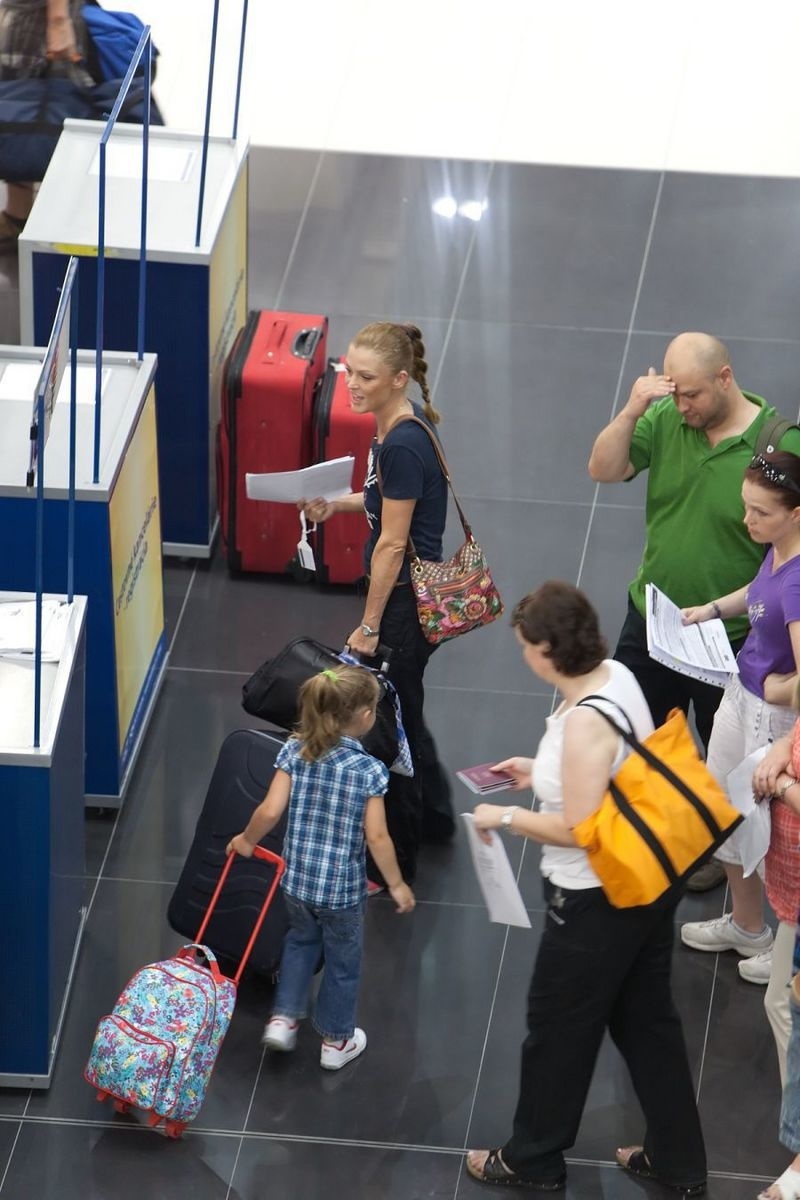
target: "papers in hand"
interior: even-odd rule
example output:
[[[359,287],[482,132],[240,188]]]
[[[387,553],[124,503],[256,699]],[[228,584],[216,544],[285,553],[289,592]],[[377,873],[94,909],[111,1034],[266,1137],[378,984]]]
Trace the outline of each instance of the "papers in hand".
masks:
[[[493,764],[485,763],[455,772],[457,776],[474,794],[484,795],[509,789],[515,781],[513,776],[503,771],[495,772],[491,770]]]
[[[648,652],[654,660],[680,673],[703,682],[724,687],[732,673],[739,672],[722,620],[716,619],[690,625],[683,625],[680,610],[669,598],[654,585],[646,584],[646,620]]]
[[[12,601],[0,603],[0,657],[32,661],[35,652],[35,601]],[[55,662],[60,660],[69,623],[71,607],[67,603],[56,600],[42,600],[42,661]]]
[[[491,844],[487,845],[478,835],[472,813],[463,813],[472,858],[479,884],[488,908],[490,921],[530,929],[530,920],[526,911],[500,835],[491,830]]]
[[[249,499],[287,503],[293,503],[320,498],[329,501],[352,493],[353,455],[313,465],[297,471],[260,474],[246,473],[246,493]]]
[[[744,878],[750,876],[765,857],[770,844],[771,828],[771,810],[768,798],[756,803],[752,785],[754,770],[769,748],[765,745],[750,754],[728,774],[726,782],[730,802],[744,815],[745,820],[730,836],[736,840],[736,847],[740,854]]]

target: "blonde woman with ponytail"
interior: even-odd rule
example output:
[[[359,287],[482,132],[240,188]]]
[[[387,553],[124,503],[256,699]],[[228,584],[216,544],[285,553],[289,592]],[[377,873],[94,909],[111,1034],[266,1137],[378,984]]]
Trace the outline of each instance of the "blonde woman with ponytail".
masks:
[[[380,687],[372,673],[357,667],[344,666],[326,670],[306,681],[300,692],[300,718],[296,734],[282,746],[268,793],[243,832],[232,839],[227,849],[250,858],[257,843],[276,826],[288,805],[289,812],[284,848],[286,870],[281,882],[289,918],[272,1015],[264,1030],[263,1045],[285,1053],[295,1048],[300,1022],[307,1014],[312,981],[321,957],[325,965],[313,1012],[313,1024],[322,1037],[320,1065],[336,1071],[361,1054],[366,1046],[366,1034],[354,1024],[361,970],[364,906],[366,898],[365,841],[384,874],[398,913],[410,912],[416,906],[413,894],[402,877],[386,825],[383,799],[388,778],[387,767],[366,753],[359,741],[373,725]]]
[[[346,639],[351,649],[363,656],[374,657],[379,643],[392,650],[388,675],[397,689],[414,765],[412,780],[392,773],[386,799],[387,822],[405,879],[413,881],[420,838],[443,840],[455,832],[449,782],[424,719],[423,673],[434,648],[421,633],[406,552],[410,537],[422,559],[440,561],[447,510],[447,486],[426,426],[433,433],[441,418],[432,403],[427,378],[427,365],[421,332],[415,325],[380,322],[368,325],[353,337],[346,356],[347,379],[353,411],[374,415],[376,431],[362,491],[331,502],[317,499],[303,506],[307,518],[318,523],[340,512],[365,511],[367,522],[364,564],[368,583],[362,619]],[[374,863],[367,863],[374,890],[380,890],[383,880]],[[418,385],[421,404],[409,398],[410,384]]]

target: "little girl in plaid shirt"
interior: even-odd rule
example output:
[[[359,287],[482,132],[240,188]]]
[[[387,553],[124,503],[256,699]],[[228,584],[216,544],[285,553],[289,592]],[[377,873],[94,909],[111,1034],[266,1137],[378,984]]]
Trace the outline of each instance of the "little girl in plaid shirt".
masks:
[[[380,685],[372,674],[357,667],[344,666],[322,672],[305,682],[300,692],[300,718],[296,734],[280,749],[271,786],[244,831],[232,839],[227,850],[251,857],[255,845],[276,825],[288,804],[289,810],[284,852],[286,870],[282,880],[289,920],[271,1018],[264,1029],[263,1043],[274,1050],[294,1050],[300,1021],[307,1015],[311,984],[321,955],[325,965],[311,1021],[322,1036],[321,1067],[336,1071],[363,1052],[367,1040],[364,1031],[354,1025],[361,970],[364,910],[367,893],[365,842],[383,876],[399,913],[411,912],[415,905],[413,893],[403,880],[385,821],[384,799],[389,777],[387,768],[363,749],[360,740],[374,724]]]

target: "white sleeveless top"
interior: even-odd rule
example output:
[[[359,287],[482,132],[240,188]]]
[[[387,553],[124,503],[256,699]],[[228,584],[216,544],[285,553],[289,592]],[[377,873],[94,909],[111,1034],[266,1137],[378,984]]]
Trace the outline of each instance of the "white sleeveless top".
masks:
[[[565,725],[576,707],[563,704],[546,721],[546,730],[539,745],[534,770],[534,786],[542,812],[563,812],[561,772]],[[626,714],[637,738],[641,741],[652,732],[654,727],[647,702],[633,674],[626,666],[613,660],[604,660],[609,672],[608,682],[594,691],[593,695],[616,702]],[[577,890],[602,886],[590,865],[586,852],[578,847],[542,846],[541,873],[556,886]],[[611,774],[616,772],[631,751],[620,736]],[[612,703],[604,705],[593,699],[592,704],[604,708],[619,725],[625,724],[619,709]]]

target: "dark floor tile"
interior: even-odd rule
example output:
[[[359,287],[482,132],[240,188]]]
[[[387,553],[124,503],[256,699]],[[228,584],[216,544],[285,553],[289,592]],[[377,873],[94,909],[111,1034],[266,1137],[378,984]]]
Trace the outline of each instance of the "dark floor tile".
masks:
[[[763,1008],[765,989],[743,982],[737,972],[738,956],[729,952],[716,956],[694,953],[709,974],[718,960],[700,1094],[700,1111],[706,1137],[710,1169],[728,1172],[754,1172],[776,1176],[787,1166],[788,1152],[778,1144],[777,1136],[781,1094],[774,1039]],[[729,1103],[733,1089],[742,1102]]]
[[[0,1088],[0,1116],[17,1115],[22,1115],[25,1109],[30,1092],[27,1090],[12,1088]],[[0,1148],[0,1157],[3,1151]]]
[[[229,575],[219,548],[209,567],[195,576],[179,632],[172,649],[170,665],[177,668],[235,671],[243,673],[239,687],[254,670],[296,636],[309,636],[333,646],[342,646],[361,616],[363,602],[354,588],[319,589],[315,584],[300,584],[285,576]]]
[[[610,419],[625,342],[624,334],[560,330],[487,322],[457,321],[453,327],[437,391],[437,401],[443,413],[442,436],[456,488],[475,496],[548,501],[591,501],[595,486],[587,473],[587,461],[595,436]]]
[[[319,1065],[319,1038],[306,1022],[293,1055],[271,1055],[260,1075],[247,1130],[433,1146],[461,1145],[465,1134],[475,1080],[488,1021],[504,933],[503,927],[489,925],[482,910],[422,904],[410,916],[398,916],[391,905],[370,902],[366,929],[365,958],[358,1019],[368,1034],[368,1047],[362,1058],[337,1074],[323,1072]]]
[[[274,309],[279,298],[279,290],[287,268],[308,194],[319,162],[319,152],[275,148],[251,147],[249,154],[248,223],[248,308]],[[319,311],[312,305],[303,311]]]
[[[1,1181],[7,1165],[9,1160],[19,1128],[19,1123],[14,1120],[0,1120],[0,1179]],[[13,1195],[12,1191],[8,1191],[9,1196]]]
[[[132,1200],[145,1196],[158,1200],[189,1195],[195,1200],[226,1200],[239,1140],[233,1138],[192,1135],[175,1142],[152,1130],[131,1128],[129,1118],[117,1118],[119,1129],[92,1126],[30,1123],[23,1125],[2,1190],[8,1197],[72,1200]]]
[[[16,272],[16,261],[14,260],[13,270],[5,275],[9,262],[9,257],[0,256],[0,344],[18,345],[20,341],[19,297],[18,286],[13,277]]]
[[[800,285],[794,265],[800,242],[800,180],[673,173],[665,177],[636,316],[636,328],[645,330],[712,329],[730,337],[798,338],[797,313],[800,304]]]
[[[594,510],[578,582],[597,610],[601,629],[609,643],[609,652],[613,653],[627,610],[629,584],[636,575],[644,546],[645,534],[645,516],[643,508],[623,508],[600,503]]]
[[[99,874],[109,843],[117,816],[117,810],[108,809],[88,808],[86,812],[85,832],[86,862],[86,877],[95,877]]]
[[[456,317],[472,320],[534,323],[623,330],[628,330],[659,179],[655,173],[519,164],[499,164],[494,167],[488,198],[488,209],[481,221]]]
[[[105,867],[105,875],[116,878],[176,881],[182,868],[222,742],[229,732],[259,724],[245,714],[240,706],[243,677],[230,673],[209,673],[169,669],[151,725],[135,771]]]
[[[192,585],[196,572],[207,571],[208,566],[205,560],[196,561],[166,556],[163,561],[164,607],[164,621],[167,646],[171,644],[183,607],[187,593]]]
[[[285,308],[300,308],[313,295],[320,311],[403,313],[407,319],[450,317],[475,224],[463,218],[448,219],[433,212],[433,204],[443,196],[483,200],[488,174],[488,164],[352,154],[326,154],[316,181],[302,234],[283,293],[282,303]]]
[[[245,1138],[232,1183],[237,1200],[263,1200],[266,1179],[270,1193],[284,1200],[329,1200],[330,1195],[358,1196],[359,1200],[410,1200],[425,1197],[452,1200],[460,1167],[461,1155],[372,1146],[348,1145],[331,1145],[269,1139]]]
[[[470,495],[465,489],[460,498],[474,534],[483,548],[507,610],[496,622],[439,648],[431,660],[425,679],[433,686],[528,693],[548,691],[526,668],[508,619],[516,602],[548,578],[576,580],[591,512],[590,505],[487,500]],[[453,554],[464,537],[456,515],[451,510],[445,541],[445,556]]]

